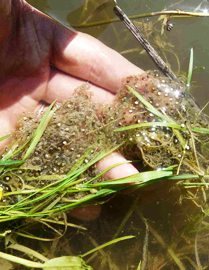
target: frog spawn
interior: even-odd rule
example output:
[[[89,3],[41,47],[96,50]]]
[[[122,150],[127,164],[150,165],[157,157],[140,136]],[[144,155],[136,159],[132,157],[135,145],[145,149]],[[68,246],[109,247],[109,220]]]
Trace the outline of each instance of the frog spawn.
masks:
[[[124,82],[124,86],[118,93],[114,105],[104,106],[92,102],[88,84],[86,84],[75,90],[74,96],[58,106],[44,133],[31,156],[18,168],[10,172],[3,172],[0,181],[12,191],[25,188],[29,189],[40,188],[66,175],[77,161],[86,153],[82,163],[87,163],[105,146],[113,147],[120,143],[125,142],[119,150],[127,159],[140,159],[148,169],[158,169],[177,164],[184,158],[180,172],[203,172],[208,166],[207,158],[203,152],[201,144],[195,141],[195,149],[189,130],[194,127],[207,127],[207,122],[201,116],[194,119],[200,110],[192,99],[185,100],[185,85],[174,82],[154,72],[148,72],[141,75],[128,77]],[[168,127],[161,127],[154,125],[150,127],[143,127],[121,132],[113,132],[116,128],[144,122],[158,122],[162,121],[151,112],[132,94],[127,90],[126,85],[131,86],[153,106],[165,115],[171,118],[179,125],[189,127],[181,135],[185,143],[184,150],[174,130]],[[16,149],[22,145],[32,136],[41,120],[42,115],[29,114],[22,117],[18,123],[11,143],[6,148],[2,155],[6,155],[11,149]],[[82,177],[89,181],[97,172],[93,165]],[[21,160],[26,152],[27,146],[12,159]],[[76,193],[69,198],[77,199],[87,194],[85,193]],[[14,203],[16,200],[15,196],[10,196],[5,203]],[[206,139],[204,135],[195,134],[203,143]],[[195,156],[196,151],[201,154]]]
[[[0,180],[4,185],[8,185],[12,192],[24,188],[25,185],[28,189],[40,188],[54,181],[67,174],[70,170],[86,151],[91,146],[91,150],[85,156],[84,163],[87,164],[102,148],[100,141],[104,141],[104,134],[100,132],[101,123],[97,115],[97,111],[100,105],[91,102],[91,93],[87,92],[89,85],[84,85],[76,90],[74,96],[62,104],[59,104],[44,133],[31,156],[25,161],[23,165],[16,169],[14,168],[11,172],[3,173]],[[3,155],[9,153],[11,149],[17,149],[23,145],[33,135],[41,120],[43,113],[39,116],[29,115],[21,117],[17,125],[17,129],[13,136],[12,141],[6,148]],[[21,160],[24,156],[28,147],[26,147],[16,155],[13,160]],[[22,180],[24,186],[19,184],[15,187],[12,182],[17,182],[17,179]],[[87,180],[89,180],[91,170],[89,170]],[[6,198],[8,204],[10,196]],[[9,177],[9,181],[4,180]],[[81,196],[78,193],[76,197]]]
[[[201,144],[207,140],[207,136],[200,134],[194,134],[198,141],[192,140],[191,129],[195,127],[202,127],[207,128],[208,124],[203,114],[199,113],[200,109],[191,97],[187,99],[185,96],[185,92],[186,86],[182,83],[178,83],[159,75],[159,72],[150,72],[137,76],[133,76],[126,79],[126,84],[130,86],[134,89],[150,103],[157,110],[183,128],[186,128],[186,131],[176,132],[170,127],[160,127],[154,124],[154,122],[166,122],[161,119],[145,108],[145,106],[133,96],[130,97],[130,93],[125,88],[119,92],[118,97],[119,100],[127,102],[130,107],[129,114],[134,112],[134,117],[130,118],[128,124],[132,124],[146,122],[153,122],[153,126],[135,129],[129,132],[129,140],[133,144],[137,146],[141,153],[142,160],[149,166],[154,169],[165,168],[180,163],[183,157],[182,172],[190,172],[202,174],[207,167],[208,162],[206,160],[201,154],[203,150]],[[198,151],[199,156],[195,155]],[[194,163],[194,167],[190,165]]]

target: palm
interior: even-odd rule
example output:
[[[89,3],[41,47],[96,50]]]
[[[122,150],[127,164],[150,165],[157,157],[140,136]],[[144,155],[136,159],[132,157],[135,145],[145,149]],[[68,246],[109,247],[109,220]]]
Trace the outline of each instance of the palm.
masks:
[[[8,27],[11,25],[10,32],[5,33],[6,38],[1,37],[0,52],[1,57],[0,60],[0,72],[1,84],[0,88],[1,94],[0,105],[3,116],[0,121],[3,121],[2,126],[6,125],[7,133],[11,132],[16,122],[17,115],[28,110],[34,110],[39,104],[40,100],[44,100],[47,98],[46,93],[47,85],[49,81],[51,72],[50,64],[52,57],[52,41],[53,37],[52,32],[52,25],[48,19],[37,12],[33,12],[29,5],[15,5],[15,14],[19,15],[13,17],[14,21],[13,26],[7,20]],[[5,127],[3,131],[5,134]],[[42,25],[44,25],[44,30]]]
[[[57,98],[61,101],[67,98],[73,93],[73,89],[78,86],[84,81],[88,80],[92,85],[91,89],[94,93],[94,99],[103,102],[112,102],[116,91],[120,86],[122,77],[132,74],[137,74],[142,71],[130,63],[118,54],[93,38],[84,34],[72,32],[59,25],[21,0],[13,2],[11,14],[0,17],[0,29],[6,29],[1,31],[0,38],[0,89],[1,95],[0,104],[1,112],[0,123],[2,127],[0,137],[12,132],[19,114],[26,111],[33,111],[39,108],[43,101],[49,103]],[[123,165],[124,170],[111,169],[112,173],[111,178],[129,175],[137,172],[135,168],[130,164]],[[101,163],[101,169],[108,166],[121,161],[123,158],[117,154]],[[0,5],[6,1],[11,2],[11,0],[0,0]]]

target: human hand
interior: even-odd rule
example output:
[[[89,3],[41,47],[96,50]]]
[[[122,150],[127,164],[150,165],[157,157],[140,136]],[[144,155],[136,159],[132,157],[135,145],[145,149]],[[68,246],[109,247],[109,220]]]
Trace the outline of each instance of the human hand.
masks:
[[[40,12],[31,6],[23,0],[0,0],[0,91],[1,95],[0,104],[0,123],[1,127],[0,136],[11,133],[15,127],[18,115],[27,111],[37,111],[43,102],[50,103],[56,99],[60,102],[70,97],[73,93],[74,89],[86,81],[90,81],[91,91],[94,93],[93,100],[104,103],[110,103],[114,101],[115,94],[122,84],[122,78],[128,76],[143,72],[120,55],[92,37],[82,33],[76,33],[65,28]],[[105,176],[111,179],[124,177],[138,172],[132,164],[124,164],[111,169]],[[98,163],[98,169],[103,170],[111,165],[125,160],[119,153],[114,153]]]

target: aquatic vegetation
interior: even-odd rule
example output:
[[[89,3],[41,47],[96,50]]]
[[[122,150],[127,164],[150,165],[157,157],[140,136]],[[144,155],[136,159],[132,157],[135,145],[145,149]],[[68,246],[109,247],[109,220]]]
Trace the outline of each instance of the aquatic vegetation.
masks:
[[[11,219],[36,215],[42,216],[71,209],[84,202],[114,193],[117,186],[123,184],[119,189],[129,188],[124,184],[150,180],[154,177],[146,175],[146,171],[155,170],[162,172],[153,178],[175,175],[193,174],[202,177],[208,174],[208,142],[206,134],[209,134],[208,124],[203,113],[191,98],[186,98],[186,88],[184,84],[180,84],[162,76],[157,72],[148,72],[141,75],[127,78],[123,88],[119,91],[114,105],[104,106],[91,102],[91,94],[88,84],[84,85],[76,90],[74,96],[62,104],[53,104],[43,115],[43,111],[38,115],[29,114],[21,117],[11,138],[11,142],[5,149],[2,154],[0,181],[2,185],[1,222],[9,219],[8,214],[20,209],[23,214],[12,215]],[[129,160],[138,160],[137,166],[140,171],[142,167],[144,173],[124,179],[111,181],[103,181],[102,173],[98,172],[94,164],[109,153],[116,150],[120,152]],[[53,202],[53,207],[48,208]],[[30,208],[25,211],[26,206]],[[36,203],[38,208],[34,207]]]
[[[138,76],[131,76],[124,80],[124,86],[118,93],[114,104],[106,106],[91,101],[91,92],[87,83],[76,89],[73,97],[61,104],[53,103],[46,111],[41,111],[38,115],[30,114],[21,116],[10,142],[2,153],[0,181],[1,185],[0,222],[6,222],[17,219],[28,219],[26,225],[19,223],[21,230],[14,230],[13,224],[7,225],[7,231],[1,233],[6,237],[8,233],[13,235],[45,241],[50,241],[48,238],[34,236],[24,230],[24,227],[35,222],[43,223],[52,228],[50,224],[57,223],[85,230],[80,226],[67,223],[66,219],[61,214],[76,207],[84,205],[103,203],[110,197],[104,198],[121,190],[128,189],[134,190],[156,182],[162,179],[181,181],[177,186],[182,190],[183,186],[190,187],[207,186],[208,172],[208,124],[206,117],[191,97],[186,95],[186,86],[183,82],[179,83],[165,77],[158,72],[147,72]],[[101,176],[106,172],[98,172],[95,165],[97,161],[113,151],[120,151],[128,160],[134,160],[137,167],[141,173],[123,179],[107,180]],[[204,197],[199,196],[192,200],[204,207]],[[176,263],[181,265],[172,249],[170,253]],[[116,238],[125,223],[117,231]],[[134,208],[138,204],[134,203]]]

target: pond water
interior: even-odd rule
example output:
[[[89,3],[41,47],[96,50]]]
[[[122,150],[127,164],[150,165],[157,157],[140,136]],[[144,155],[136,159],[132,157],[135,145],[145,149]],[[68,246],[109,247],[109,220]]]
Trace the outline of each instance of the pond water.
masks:
[[[200,234],[192,233],[189,227],[201,211],[200,207],[194,204],[193,200],[181,200],[181,193],[172,183],[165,181],[130,194],[120,194],[102,206],[102,215],[95,221],[81,224],[88,228],[88,232],[68,231],[58,247],[57,255],[79,255],[114,238],[127,235],[135,235],[133,239],[122,242],[96,253],[93,257],[87,259],[87,263],[97,270],[123,270],[136,269],[142,259],[146,262],[146,268],[142,265],[141,269],[203,269],[200,265],[208,267],[209,241],[207,234]],[[180,75],[185,75],[188,69],[191,46],[194,48],[194,66],[204,66],[206,70],[199,70],[194,72],[191,93],[202,108],[209,99],[208,79],[209,75],[209,48],[208,44],[209,18],[172,18],[173,28],[171,32],[166,31],[162,37],[160,33],[162,21],[157,23],[158,17],[149,17],[136,20],[136,24],[151,32],[150,41],[159,53],[171,66],[173,71]],[[109,5],[99,13],[92,17],[92,13],[101,1],[97,0],[89,0],[87,10],[83,11],[86,1],[82,0],[32,0],[28,2],[56,19],[66,26],[89,34],[96,37],[110,47],[121,53],[134,64],[145,70],[157,68],[145,53],[139,54],[142,50],[139,44],[125,28],[121,22],[85,27],[78,27],[83,20],[89,23],[104,21],[110,18],[116,18],[112,10],[113,4]],[[169,10],[179,9],[192,11],[202,3],[199,12],[209,8],[209,1],[187,0],[176,3],[172,0],[121,0],[117,3],[129,16],[159,11],[165,8]],[[78,224],[78,220],[69,218],[68,222],[74,222]]]
[[[112,10],[113,4],[107,5],[105,9],[91,17],[92,13],[101,2],[100,0],[89,1],[88,8],[84,15],[81,15],[85,4],[85,0],[76,1],[60,0],[59,2],[55,0],[29,0],[28,2],[32,4],[36,7],[52,16],[69,28],[72,26],[79,31],[87,33],[97,38],[110,47],[123,54],[129,60],[136,65],[145,70],[157,68],[155,66],[146,54],[140,55],[140,50],[136,52],[134,51],[130,52],[131,49],[141,48],[139,44],[125,28],[125,26],[120,22],[89,27],[77,27],[83,20],[89,23],[103,21],[112,18],[116,18]],[[194,47],[194,66],[204,66],[205,70],[196,72],[193,77],[194,83],[191,91],[201,106],[205,105],[205,97],[209,95],[207,89],[209,70],[209,63],[208,59],[209,55],[208,39],[207,35],[208,31],[208,18],[187,18],[181,18],[172,18],[171,22],[174,26],[173,30],[169,32],[165,31],[166,37],[163,38],[163,41],[170,44],[165,45],[164,49],[168,62],[171,66],[173,71],[176,72],[179,70],[176,58],[178,56],[180,63],[180,73],[187,73],[191,47]],[[199,11],[203,12],[209,8],[209,2],[206,0],[187,0],[183,1],[161,0],[156,1],[152,0],[144,0],[140,1],[136,0],[122,0],[117,3],[124,10],[128,16],[142,14],[159,11],[165,8],[168,10],[180,9],[193,11],[201,4]],[[139,19],[136,21],[147,23],[156,22],[159,17],[150,17],[143,19]],[[155,47],[160,55],[165,59],[160,48]],[[158,30],[162,28],[159,22]],[[198,85],[198,91],[194,92]],[[201,95],[198,94],[201,88]],[[172,49],[172,52],[166,51]],[[153,41],[150,40],[153,46]],[[157,44],[162,46],[164,44]]]

